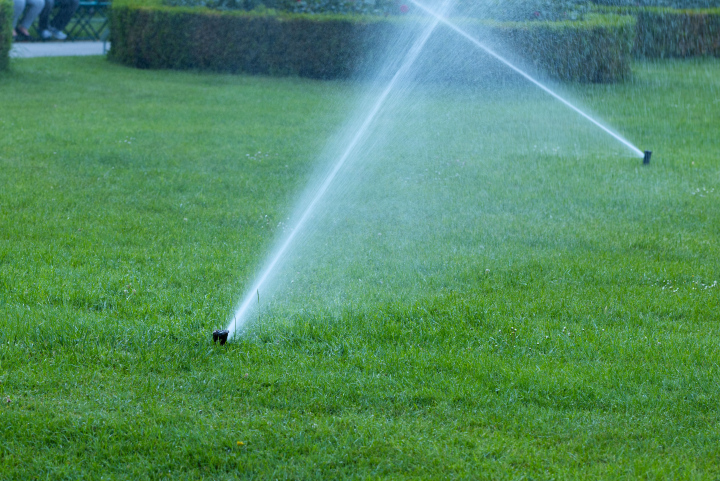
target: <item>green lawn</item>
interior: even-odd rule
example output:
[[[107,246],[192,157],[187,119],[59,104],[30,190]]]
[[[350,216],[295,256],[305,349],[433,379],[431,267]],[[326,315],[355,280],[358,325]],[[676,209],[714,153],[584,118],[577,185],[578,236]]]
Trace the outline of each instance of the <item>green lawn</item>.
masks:
[[[515,84],[481,88],[421,86],[392,101],[363,150],[368,161],[354,163],[323,205],[323,212],[276,282],[272,301],[241,339],[220,348],[210,341],[211,330],[224,326],[279,234],[292,223],[293,204],[338,149],[328,145],[364,93],[352,83],[132,70],[96,58],[16,59],[0,85],[0,479],[331,479],[335,478],[606,479],[718,479],[720,452],[720,286],[720,60],[637,63],[633,81],[620,85],[573,85],[569,93],[630,139],[655,153],[649,167],[543,94]]]

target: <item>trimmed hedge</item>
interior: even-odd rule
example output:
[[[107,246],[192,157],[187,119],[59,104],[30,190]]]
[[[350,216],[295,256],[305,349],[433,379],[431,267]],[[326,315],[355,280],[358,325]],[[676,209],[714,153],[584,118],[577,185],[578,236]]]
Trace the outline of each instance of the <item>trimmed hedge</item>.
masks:
[[[163,5],[179,7],[205,7],[221,10],[239,10],[272,9],[292,13],[331,14],[394,15],[402,15],[419,9],[407,0],[244,0],[162,0]],[[501,21],[537,21],[579,19],[589,10],[589,0],[484,0],[480,2],[476,0],[455,0],[453,7],[454,11],[453,16],[468,18],[477,18]]]
[[[652,10],[648,9],[641,11],[637,14],[637,36],[634,49],[637,55],[651,58],[709,56],[720,57],[720,8],[704,10]]]
[[[600,7],[599,11],[617,13],[634,16],[637,20],[636,27],[636,37],[634,43],[633,52],[637,57],[656,58],[683,58],[701,56],[720,57],[720,8],[704,9],[679,9],[644,7]]]
[[[344,17],[318,17],[267,15],[247,13],[141,7],[137,8],[113,6],[111,13],[111,45],[110,58],[131,66],[142,68],[198,69],[224,72],[278,75],[296,75],[314,78],[348,78],[358,67],[357,51],[373,50],[368,39],[381,39],[387,34],[386,21],[359,21]]]
[[[273,9],[286,12],[299,13],[371,14],[390,15],[400,13],[399,3],[395,0],[365,0],[361,1],[349,0],[163,0],[163,5],[179,7],[206,7],[221,10],[243,10],[248,11],[260,9]]]
[[[524,69],[530,64],[530,72],[537,71],[557,80],[587,82],[612,82],[626,79],[631,74],[632,45],[635,29],[632,17],[589,15],[584,22],[496,22],[492,23],[463,20],[463,28],[495,50],[504,55],[514,64]],[[436,45],[431,38],[425,48],[431,51],[426,62],[420,64],[420,68],[428,70],[447,70],[447,76],[428,73],[428,77],[444,80],[463,81],[483,80],[488,77],[506,77],[514,75],[508,67],[493,59],[479,49],[475,49],[468,43],[468,49],[471,53],[454,62],[440,36],[440,42]]]
[[[686,9],[713,8],[720,7],[720,0],[592,0],[594,4],[619,7],[662,7],[678,9]]]
[[[631,71],[632,47],[636,23],[629,17],[602,15],[589,15],[584,22],[545,22],[537,24],[507,24],[499,26],[498,37],[506,39],[514,51],[520,52],[535,65],[539,71],[549,73],[551,77],[566,81],[597,82],[612,82],[629,78]]]
[[[0,70],[6,70],[9,65],[9,53],[12,46],[12,27],[13,5],[12,0],[0,0]]]
[[[128,1],[116,0],[111,11],[111,43],[110,58],[126,65],[143,68],[195,69],[256,74],[291,75],[323,79],[346,78],[364,71],[376,63],[399,33],[413,24],[412,19],[375,17],[287,14],[228,11],[221,12],[202,8],[174,8],[157,5],[134,6]],[[489,31],[505,38],[514,51],[524,52],[523,58],[552,77],[564,80],[603,82],[620,80],[629,75],[634,22],[630,17],[595,15],[583,22],[482,23],[478,21],[468,21],[468,28],[483,36]],[[466,64],[462,78],[469,79],[482,75]]]

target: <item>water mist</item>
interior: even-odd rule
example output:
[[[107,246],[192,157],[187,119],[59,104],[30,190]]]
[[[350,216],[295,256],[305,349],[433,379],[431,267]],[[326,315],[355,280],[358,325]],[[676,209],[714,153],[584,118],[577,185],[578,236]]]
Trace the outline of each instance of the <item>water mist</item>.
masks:
[[[550,142],[541,144],[548,134],[557,138],[554,147],[571,148],[578,152],[628,150],[642,158],[641,150],[524,71],[491,46],[465,33],[446,18],[452,2],[448,0],[434,12],[413,1],[426,15],[420,17],[420,28],[410,32],[384,66],[385,83],[350,117],[345,135],[326,151],[327,167],[316,184],[310,185],[291,219],[291,229],[279,240],[223,332],[218,330],[217,340],[222,344],[221,332],[231,339],[262,314],[263,322],[277,320],[287,323],[307,315],[325,317],[331,303],[341,309],[398,302],[412,305],[415,293],[440,291],[463,281],[464,271],[479,267],[467,259],[500,258],[508,243],[529,231],[512,219],[516,212],[543,210],[535,205],[516,207],[513,191],[512,180],[506,173],[515,158],[538,163],[537,179],[548,185],[558,177],[542,167],[542,156],[556,152]],[[452,72],[452,56],[479,55],[470,51],[483,51],[503,69],[528,80],[516,82],[506,91],[493,85],[462,85],[448,89],[436,79],[426,82],[428,75]],[[560,220],[532,233],[534,243],[563,235],[565,231]],[[567,107],[589,121],[579,124],[567,115]],[[530,94],[538,88],[548,95]],[[607,133],[618,142],[607,142]]]
[[[619,134],[613,131],[561,96],[514,64],[487,45],[471,35],[457,25],[446,18],[439,12],[432,10],[416,0],[410,0],[410,2],[469,41],[475,46],[502,63],[507,67],[527,80],[599,128],[629,149],[640,158],[646,157],[645,153]]]
[[[253,285],[236,311],[226,329],[229,333],[229,338],[233,337],[238,329],[245,325],[248,320],[248,315],[256,295],[260,290],[295,240],[296,236],[300,233],[319,202],[323,197],[339,172],[356,149],[365,135],[390,94],[399,82],[408,72],[418,57],[424,46],[439,23],[439,16],[431,21],[409,50],[402,64],[375,102],[345,150],[335,163],[333,167],[291,230],[289,235],[283,240],[276,252]],[[445,0],[440,11],[445,12],[454,0]]]

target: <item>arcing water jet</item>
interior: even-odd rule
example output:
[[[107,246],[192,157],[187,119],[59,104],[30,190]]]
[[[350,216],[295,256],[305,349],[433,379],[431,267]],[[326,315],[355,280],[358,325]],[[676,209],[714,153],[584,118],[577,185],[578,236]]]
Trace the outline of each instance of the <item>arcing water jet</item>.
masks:
[[[619,134],[614,132],[567,100],[515,65],[507,59],[485,44],[462,29],[457,25],[449,20],[440,12],[435,11],[422,4],[416,0],[410,0],[410,2],[426,13],[445,25],[500,62],[535,85],[548,94],[598,127],[628,148],[636,155],[641,158],[647,158],[648,164],[649,158],[646,154]]]
[[[422,34],[414,43],[406,55],[400,67],[377,99],[363,122],[319,188],[293,228],[269,262],[236,311],[226,330],[231,338],[235,335],[236,331],[246,323],[250,308],[253,303],[255,293],[258,293],[283,258],[298,234],[304,227],[307,221],[335,179],[337,175],[350,157],[354,153],[391,93],[401,78],[405,76],[417,59],[431,35],[439,23],[439,19],[435,17],[425,29]],[[455,0],[445,0],[441,7],[441,12],[446,11]]]
[[[286,236],[281,239],[258,276],[239,305],[225,330],[216,332],[213,336],[214,342],[232,339],[248,321],[255,308],[255,295],[269,286],[272,277],[281,267],[288,257],[293,245],[301,242],[302,236],[301,232],[306,228],[325,195],[344,167],[351,162],[353,157],[364,144],[368,133],[391,94],[407,75],[439,23],[444,23],[487,53],[578,114],[614,138],[640,158],[646,155],[628,141],[599,122],[497,53],[489,47],[471,36],[447,20],[444,15],[453,0],[445,0],[443,7],[438,11],[431,11],[416,1],[410,0],[419,8],[430,14],[430,21],[405,55],[400,67],[385,87],[358,124],[359,128],[353,133],[319,186],[308,198],[308,202],[298,213],[296,220]]]

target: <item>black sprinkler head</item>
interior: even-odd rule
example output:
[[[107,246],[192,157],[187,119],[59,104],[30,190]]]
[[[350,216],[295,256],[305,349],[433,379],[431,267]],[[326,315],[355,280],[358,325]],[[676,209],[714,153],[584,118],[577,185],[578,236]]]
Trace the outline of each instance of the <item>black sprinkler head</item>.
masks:
[[[217,330],[213,332],[213,341],[214,343],[218,342],[218,339],[220,341],[220,345],[224,345],[227,341],[229,333],[229,331],[227,330]]]
[[[650,164],[651,154],[652,156],[652,151],[647,151],[647,149],[644,153],[643,164],[646,165]]]

